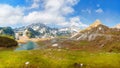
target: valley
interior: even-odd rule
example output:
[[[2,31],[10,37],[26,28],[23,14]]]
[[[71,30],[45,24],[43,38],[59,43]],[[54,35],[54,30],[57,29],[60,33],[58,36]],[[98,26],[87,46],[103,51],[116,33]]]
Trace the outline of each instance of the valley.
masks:
[[[0,0],[0,68],[120,68],[120,0]]]
[[[16,39],[14,40],[18,42],[18,46],[8,46],[10,47],[4,46],[6,47],[1,46],[0,49],[0,61],[3,61],[1,62],[0,63],[0,68],[41,68],[119,68],[120,66],[120,58],[119,60],[120,54],[120,29],[116,28],[110,28],[102,24],[100,20],[96,20],[93,24],[86,28],[75,33],[70,35],[68,34],[62,34],[62,36],[52,35],[54,37],[50,37],[51,35],[48,36],[43,38],[40,37],[36,38],[37,37],[32,38],[28,36],[27,36],[23,31],[24,35],[19,37],[19,39],[9,37],[9,34],[7,32],[6,36],[3,35],[1,35],[3,38],[7,40],[6,37],[7,36],[8,36],[7,38]],[[8,43],[7,41],[4,41],[11,45],[11,42]],[[0,43],[0,45],[4,45],[5,43],[4,44]]]

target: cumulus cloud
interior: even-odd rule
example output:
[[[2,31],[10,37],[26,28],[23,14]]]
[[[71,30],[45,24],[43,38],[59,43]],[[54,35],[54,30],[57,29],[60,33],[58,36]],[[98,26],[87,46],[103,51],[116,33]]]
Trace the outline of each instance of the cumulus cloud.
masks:
[[[55,24],[62,22],[66,21],[64,20],[66,19],[62,16],[55,14],[51,13],[53,14],[45,12],[39,12],[35,11],[31,13],[30,13],[26,16],[24,16],[24,22],[27,23],[40,23],[38,22],[46,24],[55,23],[53,24],[57,23]]]
[[[102,8],[98,8],[95,12],[98,13],[103,13],[104,12]]]
[[[43,0],[42,3],[43,4],[39,6],[44,6],[42,7],[43,9],[44,10],[34,11],[29,13],[28,15],[24,16],[24,21],[27,23],[40,22],[48,24],[51,23],[61,23],[66,21],[66,17],[69,13],[70,14],[74,12],[74,9],[71,7],[73,6],[79,2],[79,0]],[[34,3],[34,1],[36,1],[36,0],[34,0],[33,1],[33,2],[32,6]],[[37,1],[38,3],[38,0],[37,0]],[[40,1],[42,0],[39,0]]]
[[[33,2],[31,3],[30,4],[30,5],[26,7],[27,6],[21,7],[23,6],[17,6],[15,7],[14,5],[14,7],[10,5],[4,4],[0,4],[0,18],[1,16],[0,20],[0,24],[3,24],[9,26],[7,25],[12,25],[20,23],[28,24],[33,23],[37,23],[41,22],[39,23],[50,24],[54,24],[58,25],[63,26],[70,24],[72,25],[87,26],[85,25],[81,22],[79,17],[78,16],[74,17],[69,17],[69,14],[71,14],[75,12],[74,8],[72,7],[77,4],[80,0],[32,0],[29,2]],[[28,2],[30,1],[25,0]]]
[[[80,21],[80,17],[77,16],[77,17],[70,18],[71,27],[72,26],[83,27],[87,27],[89,25],[84,24]]]
[[[58,24],[61,25],[67,26],[70,27],[77,27],[84,28],[88,26],[88,25],[82,23],[79,16],[75,16],[77,17],[73,17],[68,20],[69,21],[62,23],[64,24]]]
[[[39,4],[39,0],[34,0],[34,2],[31,7],[32,8],[38,8],[39,6],[38,2]]]
[[[0,8],[1,6],[0,11],[0,24],[4,26],[5,25],[13,24],[20,23],[22,22],[22,18],[24,14],[23,12],[23,8],[18,7],[20,6],[14,7],[13,7],[9,5],[4,4],[0,4]]]
[[[32,4],[27,8],[30,9],[36,9],[40,7],[41,6],[40,2],[41,4],[42,0],[26,0],[27,3],[32,2]]]

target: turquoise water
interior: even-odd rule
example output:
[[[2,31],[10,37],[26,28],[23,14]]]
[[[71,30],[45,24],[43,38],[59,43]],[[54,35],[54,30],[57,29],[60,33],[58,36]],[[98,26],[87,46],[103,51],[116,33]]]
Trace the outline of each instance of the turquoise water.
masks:
[[[32,42],[33,41],[29,41],[25,44],[20,44],[18,48],[15,49],[18,50],[32,50],[36,48],[37,47],[36,43]]]

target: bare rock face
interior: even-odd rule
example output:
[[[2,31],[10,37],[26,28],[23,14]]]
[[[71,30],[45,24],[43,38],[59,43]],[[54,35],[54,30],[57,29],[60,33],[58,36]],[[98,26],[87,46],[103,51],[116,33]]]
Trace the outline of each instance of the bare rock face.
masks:
[[[103,24],[101,22],[100,20],[96,20],[94,23],[89,26],[86,30],[89,30],[96,27]]]
[[[75,35],[71,37],[74,39],[79,40],[86,40],[90,41],[94,40],[98,37],[103,37],[103,36],[107,38],[105,39],[107,39],[112,36],[119,36],[120,34],[120,29],[112,28],[110,28],[102,24],[100,20],[97,20],[87,28],[86,29],[81,31]],[[109,37],[108,38],[108,36],[109,36]]]

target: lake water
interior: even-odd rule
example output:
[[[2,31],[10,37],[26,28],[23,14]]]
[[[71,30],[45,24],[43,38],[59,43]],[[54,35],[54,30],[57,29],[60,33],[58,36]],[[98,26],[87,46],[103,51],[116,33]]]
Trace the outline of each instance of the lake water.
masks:
[[[22,50],[32,50],[36,48],[37,48],[37,44],[31,41],[29,41],[25,44],[19,44],[19,47],[15,49],[17,50],[15,51]]]

